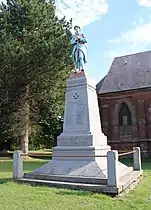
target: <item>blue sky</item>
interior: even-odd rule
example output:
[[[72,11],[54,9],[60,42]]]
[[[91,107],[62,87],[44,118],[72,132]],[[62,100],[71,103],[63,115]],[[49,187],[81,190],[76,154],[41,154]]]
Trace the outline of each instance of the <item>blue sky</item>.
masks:
[[[58,16],[65,14],[67,18],[73,17],[73,24],[78,24],[83,27],[83,31],[85,35],[88,39],[88,62],[86,66],[86,70],[92,75],[97,82],[107,73],[114,58],[115,57],[151,49],[151,0],[57,0]]]
[[[88,62],[86,65],[85,70],[98,82],[102,77],[106,75],[114,58],[115,57],[147,50],[151,50],[151,0],[56,0],[56,14],[60,17],[65,15],[67,19],[73,18],[73,25],[77,24],[81,26],[85,35],[88,40]]]

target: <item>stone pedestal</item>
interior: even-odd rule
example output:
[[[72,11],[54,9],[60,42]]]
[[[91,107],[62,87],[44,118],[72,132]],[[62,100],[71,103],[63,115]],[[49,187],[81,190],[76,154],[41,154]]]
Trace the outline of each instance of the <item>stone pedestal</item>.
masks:
[[[57,146],[54,150],[53,155],[53,160],[58,159],[56,160],[63,159],[55,156],[63,156],[70,155],[75,156],[73,155],[79,156],[83,155],[88,156],[102,155],[106,155],[108,150],[111,148],[107,144],[107,140],[106,136],[102,133],[101,128],[99,110],[98,106],[98,102],[95,87],[95,82],[88,76],[84,72],[74,74],[68,79],[67,84],[64,119],[63,132],[58,138],[57,142]],[[85,160],[94,160],[97,158],[91,157],[84,158],[80,157],[78,159]],[[77,160],[78,157],[71,157],[70,160]],[[64,157],[64,159],[69,160],[69,157]]]
[[[106,136],[102,133],[101,126],[98,104],[97,96],[95,88],[95,83],[86,73],[83,72],[79,73],[75,73],[71,75],[67,82],[65,105],[64,121],[63,130],[62,134],[58,137],[57,142],[57,146],[53,150],[52,160],[32,173],[49,175],[74,177],[79,178],[83,177],[88,178],[92,178],[107,179],[107,152],[110,151],[110,146],[107,145],[107,140]],[[126,166],[120,163],[119,164],[123,170]]]
[[[87,75],[83,72],[79,73],[75,73],[71,75],[67,82],[66,98],[65,103],[65,109],[63,131],[57,140],[57,146],[53,149],[52,160],[47,163],[38,169],[30,173],[24,174],[24,178],[19,180],[21,181],[38,184],[46,184],[50,186],[67,188],[88,190],[96,192],[100,192],[113,193],[117,194],[127,187],[132,183],[140,176],[141,172],[137,170],[134,175],[132,167],[128,167],[118,161],[118,152],[111,151],[109,146],[107,144],[107,138],[102,132],[97,97],[95,89],[95,82]]]

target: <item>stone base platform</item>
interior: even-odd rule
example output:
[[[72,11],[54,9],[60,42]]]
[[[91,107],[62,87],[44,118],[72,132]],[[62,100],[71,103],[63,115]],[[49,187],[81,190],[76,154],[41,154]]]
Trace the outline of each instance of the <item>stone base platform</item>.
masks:
[[[24,175],[24,178],[17,179],[17,182],[23,183],[27,183],[31,185],[41,185],[51,187],[62,188],[67,189],[78,190],[89,191],[99,193],[103,193],[116,195],[127,189],[132,188],[135,184],[139,182],[141,177],[142,173],[141,171],[131,171],[126,174],[120,178],[119,186],[117,187],[108,186],[107,183],[107,179],[103,179],[83,178],[72,177],[58,176],[53,176],[38,174],[31,173],[27,174]]]
[[[119,186],[117,187],[108,186],[107,177],[107,161],[106,157],[102,157],[98,160],[91,161],[87,160],[78,160],[80,161],[74,160],[52,160],[47,163],[34,171],[29,173],[24,174],[23,178],[18,179],[19,182],[29,183],[33,185],[46,185],[50,187],[64,188],[68,189],[81,190],[85,190],[95,192],[109,193],[113,194],[117,194],[121,192],[128,187],[139,178],[142,173],[141,171],[133,171],[133,168],[125,165],[118,161],[119,181]]]
[[[28,175],[29,179],[30,178],[34,175],[35,177],[41,175],[56,176],[75,177],[80,178],[107,179],[107,159],[106,157],[102,157],[98,159],[100,160],[59,160],[53,159],[39,168],[30,173],[26,174],[26,179]],[[120,162],[118,162],[118,166],[119,176],[123,176],[133,170],[132,168],[125,165]]]

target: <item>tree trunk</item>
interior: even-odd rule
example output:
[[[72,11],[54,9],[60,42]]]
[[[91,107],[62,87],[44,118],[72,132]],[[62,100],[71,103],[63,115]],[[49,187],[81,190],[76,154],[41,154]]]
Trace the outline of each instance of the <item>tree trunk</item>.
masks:
[[[27,129],[25,134],[20,136],[21,148],[21,150],[24,151],[22,152],[27,154],[29,150],[28,143],[29,142],[28,139],[28,129]]]
[[[22,109],[21,126],[20,141],[21,147],[21,151],[22,149],[23,153],[26,153],[27,154],[29,149],[28,147],[29,139],[28,141],[29,133],[29,103],[28,99],[29,93],[29,85],[27,85],[25,89],[25,91],[23,95],[22,94],[22,98],[21,101],[22,99],[21,105],[22,103]]]

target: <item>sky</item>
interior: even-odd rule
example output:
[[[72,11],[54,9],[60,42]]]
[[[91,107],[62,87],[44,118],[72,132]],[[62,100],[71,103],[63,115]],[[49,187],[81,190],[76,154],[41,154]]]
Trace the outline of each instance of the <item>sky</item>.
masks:
[[[56,13],[59,18],[65,15],[67,19],[73,18],[73,26],[78,25],[82,27],[82,31],[88,40],[87,50],[88,54],[88,62],[85,67],[85,70],[98,82],[106,75],[109,69],[114,58],[115,57],[147,50],[150,50],[151,46],[151,0],[56,0]]]
[[[114,57],[130,54],[147,50],[151,50],[151,0],[57,0],[57,16],[65,15],[67,19],[73,17],[73,25],[77,24],[82,27],[84,33],[88,40],[88,62],[85,67],[85,69],[97,82],[103,78],[108,72]]]

